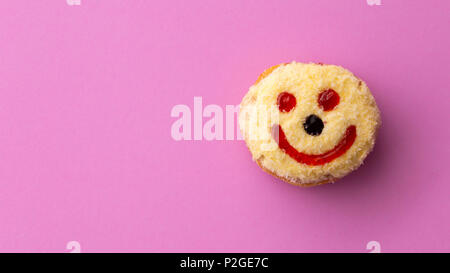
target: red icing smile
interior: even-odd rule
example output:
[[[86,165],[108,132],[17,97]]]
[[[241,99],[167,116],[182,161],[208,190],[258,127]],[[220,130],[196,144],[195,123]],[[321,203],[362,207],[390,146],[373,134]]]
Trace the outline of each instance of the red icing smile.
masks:
[[[280,149],[282,150],[295,160],[300,163],[312,166],[316,166],[325,164],[337,158],[345,153],[353,144],[356,138],[356,126],[352,125],[347,128],[342,138],[338,144],[332,149],[324,153],[315,155],[306,154],[298,151],[291,145],[287,139],[285,134],[282,128],[279,124],[275,124],[272,128],[272,135],[277,142]]]

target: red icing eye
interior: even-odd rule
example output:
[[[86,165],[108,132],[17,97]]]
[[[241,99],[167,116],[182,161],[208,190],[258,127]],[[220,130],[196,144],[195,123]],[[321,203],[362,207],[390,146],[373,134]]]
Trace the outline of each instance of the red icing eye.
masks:
[[[295,96],[290,93],[286,92],[283,92],[279,94],[277,100],[277,104],[281,112],[288,112],[293,109],[296,105],[296,100]]]
[[[328,89],[326,90],[321,92],[318,97],[318,103],[321,108],[325,111],[330,111],[334,109],[339,103],[340,99],[339,94],[332,89]]]

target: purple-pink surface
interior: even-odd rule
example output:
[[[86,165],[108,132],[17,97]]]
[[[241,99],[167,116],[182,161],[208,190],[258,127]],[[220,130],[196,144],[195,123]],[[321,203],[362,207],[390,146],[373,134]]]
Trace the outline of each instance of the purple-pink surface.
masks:
[[[81,0],[81,5],[68,5],[65,0],[10,0],[1,2],[0,13],[0,252],[68,252],[65,245],[70,241],[78,241],[83,252],[208,252],[212,251],[249,252],[367,252],[366,243],[378,241],[382,252],[411,251],[450,251],[449,80],[449,46],[450,2],[433,0],[382,0],[380,5],[368,5],[366,0],[208,1]],[[193,97],[202,97],[204,105],[237,105],[260,73],[269,66],[291,60],[342,65],[366,81],[380,108],[383,122],[375,149],[360,169],[335,184],[305,189],[286,184],[265,173],[253,162],[243,140],[174,141],[170,127],[177,119],[170,116],[174,105],[186,104],[193,110]]]

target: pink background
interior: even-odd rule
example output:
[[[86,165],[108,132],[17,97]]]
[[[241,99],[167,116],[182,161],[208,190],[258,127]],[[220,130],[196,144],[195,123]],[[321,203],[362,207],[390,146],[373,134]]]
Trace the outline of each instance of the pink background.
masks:
[[[367,241],[380,241],[382,252],[409,251],[450,251],[449,85],[449,0],[382,0],[382,6],[368,6],[366,0],[206,1],[82,0],[81,6],[68,6],[64,0],[4,0],[0,6],[0,251],[66,252],[67,241],[79,241],[83,252],[112,251],[143,252],[298,252],[313,251],[366,252]],[[237,105],[259,73],[269,66],[294,60],[340,64],[364,79],[371,89],[382,112],[383,124],[376,147],[364,166],[337,184],[305,189],[284,184],[261,171],[254,162],[242,141],[174,141],[169,132],[174,119],[169,115],[175,104],[193,105],[193,96],[203,96],[203,104]]]

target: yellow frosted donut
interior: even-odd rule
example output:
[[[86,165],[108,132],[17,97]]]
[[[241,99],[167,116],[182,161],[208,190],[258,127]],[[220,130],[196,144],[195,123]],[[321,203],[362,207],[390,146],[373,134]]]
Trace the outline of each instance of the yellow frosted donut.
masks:
[[[333,65],[293,63],[274,66],[264,71],[242,100],[240,107],[239,120],[240,129],[253,158],[263,170],[289,183],[301,186],[311,186],[333,182],[359,167],[373,148],[377,131],[381,123],[379,111],[372,95],[364,82],[342,67]]]

